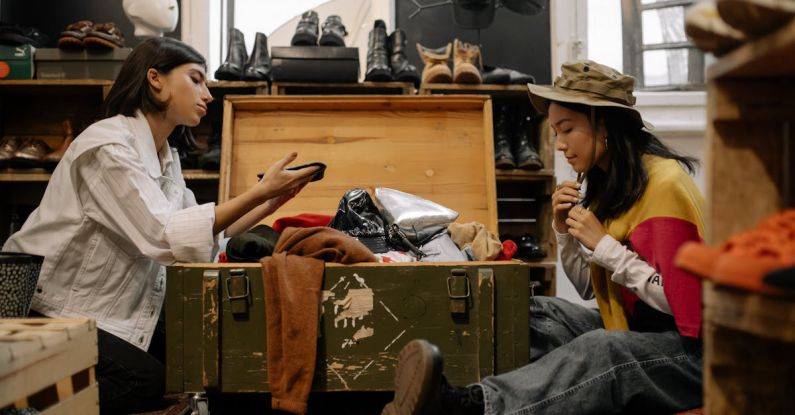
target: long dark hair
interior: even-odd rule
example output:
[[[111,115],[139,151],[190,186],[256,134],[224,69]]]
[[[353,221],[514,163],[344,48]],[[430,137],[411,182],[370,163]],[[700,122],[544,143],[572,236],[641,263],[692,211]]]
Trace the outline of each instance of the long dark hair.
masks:
[[[192,47],[180,41],[165,37],[148,38],[133,49],[123,64],[117,77],[103,104],[102,112],[105,117],[112,117],[120,114],[131,117],[139,110],[146,114],[165,111],[169,102],[158,100],[149,85],[147,77],[148,69],[152,68],[166,74],[175,68],[183,64],[194,63],[206,67],[206,62],[203,56]],[[172,133],[169,138],[170,143],[176,142],[191,147],[195,147],[195,142],[187,127],[179,126]]]
[[[595,166],[586,173],[587,185],[583,205],[589,207],[593,205],[594,214],[599,220],[614,219],[626,212],[639,200],[645,191],[649,180],[647,172],[642,163],[642,155],[648,154],[676,160],[692,175],[699,162],[694,158],[679,154],[665,145],[654,135],[641,129],[624,109],[609,107],[595,107],[596,124],[603,120],[607,133],[607,148],[610,153],[609,169],[605,171]],[[588,105],[555,102],[571,110],[583,113],[590,121],[591,109]]]

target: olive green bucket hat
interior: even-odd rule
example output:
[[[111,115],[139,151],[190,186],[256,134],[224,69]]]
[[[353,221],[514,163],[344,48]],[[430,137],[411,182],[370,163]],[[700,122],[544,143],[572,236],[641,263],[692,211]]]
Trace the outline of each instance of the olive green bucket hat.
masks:
[[[625,109],[639,127],[650,131],[654,128],[652,124],[642,119],[641,114],[633,107],[636,100],[633,94],[635,80],[632,76],[625,75],[607,66],[588,60],[566,62],[562,66],[562,74],[556,78],[552,86],[544,86],[531,84],[527,84],[532,105],[541,113],[546,114],[551,101],[582,104],[594,107],[612,107]]]

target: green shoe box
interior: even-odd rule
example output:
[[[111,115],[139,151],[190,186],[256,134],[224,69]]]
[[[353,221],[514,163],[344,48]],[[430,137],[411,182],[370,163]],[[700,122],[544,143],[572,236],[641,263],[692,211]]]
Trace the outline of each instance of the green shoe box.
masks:
[[[32,79],[34,74],[33,57],[35,48],[30,45],[22,45],[14,46],[0,45],[0,80],[7,80]]]

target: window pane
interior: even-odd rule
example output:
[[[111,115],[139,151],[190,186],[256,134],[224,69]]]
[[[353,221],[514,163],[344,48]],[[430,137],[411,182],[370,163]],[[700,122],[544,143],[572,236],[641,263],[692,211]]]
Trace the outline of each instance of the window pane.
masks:
[[[663,50],[645,51],[643,54],[644,76],[645,86],[650,87],[670,85],[684,85],[688,83],[688,61],[689,49],[673,49],[669,50]]]
[[[666,43],[685,42],[687,39],[684,30],[684,7],[668,7],[665,8],[642,11],[642,21],[643,45]]]

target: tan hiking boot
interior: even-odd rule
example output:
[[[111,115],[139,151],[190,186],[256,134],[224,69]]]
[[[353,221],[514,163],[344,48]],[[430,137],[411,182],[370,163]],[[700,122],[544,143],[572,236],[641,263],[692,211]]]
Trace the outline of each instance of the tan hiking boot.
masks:
[[[453,82],[465,84],[478,84],[482,83],[480,69],[482,65],[481,55],[479,46],[474,45],[455,39],[454,44],[454,59]]]
[[[417,48],[419,55],[425,64],[421,77],[421,83],[448,83],[452,82],[452,73],[448,65],[451,52],[452,45],[448,43],[447,45],[437,49],[431,49],[423,46],[417,42]]]

